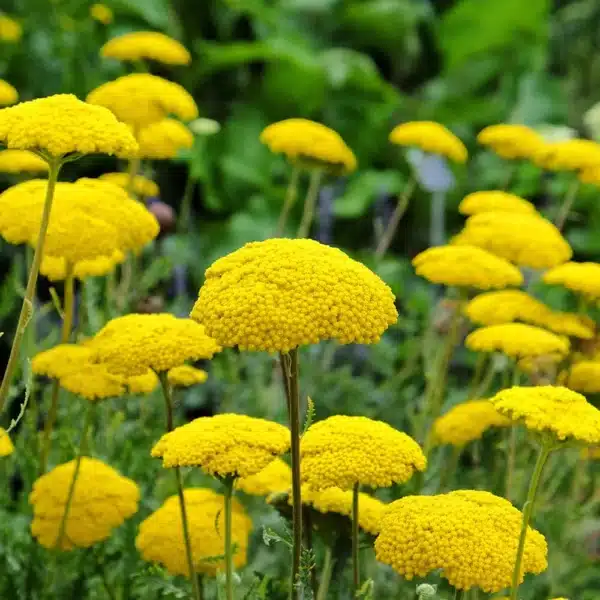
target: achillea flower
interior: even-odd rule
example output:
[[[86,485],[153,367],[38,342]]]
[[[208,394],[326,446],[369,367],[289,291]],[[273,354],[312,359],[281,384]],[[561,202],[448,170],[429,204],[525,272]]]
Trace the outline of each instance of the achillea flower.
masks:
[[[489,594],[510,587],[521,526],[522,514],[506,500],[485,491],[459,490],[451,493],[431,496],[409,496],[389,504],[381,521],[381,532],[375,542],[375,552],[378,560],[391,566],[406,579],[411,580],[415,577],[424,577],[431,572],[440,569],[443,577],[457,589],[463,590],[478,587]],[[523,562],[523,572],[539,574],[547,568],[547,545],[543,535],[528,527]]]
[[[224,569],[224,561],[215,558],[224,556],[224,497],[208,489],[191,488],[184,491],[194,568],[195,572],[213,576]],[[160,562],[171,574],[189,576],[189,570],[186,556],[180,508],[177,496],[171,496],[163,505],[140,524],[135,546],[147,562]],[[246,563],[248,539],[252,524],[242,505],[234,498],[232,502],[232,541],[237,550],[233,555],[233,563],[236,568],[242,568]]]
[[[0,427],[0,457],[4,457],[9,455],[14,452],[14,446],[10,438],[8,433],[4,429]]]
[[[60,344],[48,350],[40,352],[34,356],[31,362],[31,366],[33,374],[46,376],[50,378],[57,379],[67,375],[75,369],[77,369],[84,363],[88,361],[91,355],[90,347],[79,344]]]
[[[289,450],[290,434],[287,428],[274,422],[236,414],[222,414],[211,417],[201,417],[162,436],[152,449],[152,456],[162,458],[164,467],[197,466],[212,475],[223,477],[230,475],[244,477],[255,475],[272,462],[275,458]]]
[[[549,284],[560,285],[574,292],[594,301],[600,298],[600,264],[589,262],[580,263],[574,262],[570,262],[557,266],[545,272],[542,278],[545,283]]]
[[[555,171],[565,171],[570,170],[577,171],[584,170],[600,166],[600,144],[590,140],[580,139],[572,139],[543,144],[533,157],[537,165],[545,169]]]
[[[340,250],[306,239],[271,239],[263,242],[254,242],[216,261],[206,272],[206,279],[191,314],[192,318],[205,325],[208,334],[216,338],[221,346],[238,346],[242,349],[286,352],[299,346],[318,342],[325,339],[335,339],[342,343],[376,343],[384,331],[397,320],[394,297],[388,286],[365,266],[351,259]]]
[[[160,383],[158,377],[154,372],[149,370],[147,373],[123,378],[126,386],[131,394],[148,394],[154,391]]]
[[[43,173],[48,171],[48,163],[44,160],[32,152],[21,150],[2,150],[0,153],[0,171],[6,173],[15,174],[28,172],[29,173]]]
[[[160,195],[159,187],[155,182],[141,175],[135,175],[133,182],[133,192],[136,196],[144,198],[158,196]],[[105,173],[99,177],[100,180],[107,181],[118,186],[123,189],[126,190],[129,184],[129,176],[127,173],[115,172],[113,173]]]
[[[557,354],[564,355],[568,354],[570,346],[568,339],[534,326],[517,323],[508,323],[483,327],[474,331],[468,335],[465,341],[465,346],[473,351],[482,352],[501,352],[513,358],[519,358],[550,354]]]
[[[461,140],[445,127],[439,123],[431,121],[415,121],[401,124],[395,127],[389,135],[389,141],[397,145],[408,146],[415,146],[421,148],[423,151],[444,156],[455,162],[462,163],[466,162],[468,155],[467,150]]]
[[[569,260],[572,255],[572,250],[557,228],[552,223],[538,215],[519,214],[503,212],[487,212],[471,216],[467,221],[465,227],[453,240],[453,244],[477,246],[518,265],[541,269],[553,267]]]
[[[103,57],[112,58],[123,61],[134,61],[148,59],[170,65],[188,65],[191,61],[191,56],[188,50],[178,41],[160,32],[144,31],[127,33],[111,39],[103,45],[100,52]]]
[[[94,402],[124,395],[126,391],[123,378],[110,374],[103,366],[95,364],[84,363],[75,370],[71,370],[59,378],[60,386],[74,394],[76,394],[89,401]]]
[[[55,157],[59,157],[73,153],[88,154],[95,153],[114,154],[123,158],[135,155],[139,147],[128,127],[119,121],[105,108],[86,103],[69,94],[59,94],[53,96],[20,103],[14,106],[0,110],[0,141],[9,148],[41,151]]]
[[[164,119],[172,114],[185,121],[194,120],[198,115],[198,110],[195,102],[191,95],[180,85],[157,76],[144,73],[133,73],[101,85],[88,94],[87,99],[89,103],[102,106],[112,111],[117,118],[135,129],[141,128]]]
[[[118,264],[122,263],[125,259],[125,255],[121,251],[115,250],[111,256],[102,256],[89,260],[83,260],[76,263],[73,267],[73,276],[78,279],[82,280],[88,277],[92,277],[103,276],[113,271]],[[65,279],[67,275],[67,265],[64,257],[43,256],[39,272],[52,281],[61,281]]]
[[[352,489],[356,483],[373,487],[388,487],[395,483],[403,483],[409,480],[416,471],[424,471],[426,467],[426,459],[419,445],[410,437],[404,433],[396,430],[386,423],[365,418],[337,415],[315,423],[306,431],[301,440],[301,472],[302,482],[312,489],[317,491],[332,487],[338,487],[344,490]]]
[[[0,106],[5,106],[13,104],[18,101],[18,93],[16,89],[10,84],[4,80],[0,78]]]
[[[497,154],[506,159],[532,159],[545,143],[543,138],[535,131],[524,125],[512,124],[497,124],[485,128],[477,135],[477,141],[481,144],[490,148]]]
[[[112,11],[109,7],[104,4],[100,3],[94,3],[90,8],[90,16],[95,20],[100,23],[104,25],[108,25],[112,23],[114,16]]]
[[[519,269],[504,259],[475,246],[461,245],[449,245],[429,248],[417,255],[412,262],[417,274],[434,283],[451,286],[470,287],[479,289],[502,288],[508,286],[517,286],[522,284],[523,277]]]
[[[169,370],[167,376],[170,384],[175,387],[191,387],[191,386],[203,383],[207,380],[208,376],[206,371],[187,365],[180,365],[182,366],[177,366]]]
[[[532,214],[538,214],[535,206],[530,202],[516,195],[502,191],[480,191],[469,194],[463,198],[459,206],[459,212],[464,215],[472,215],[487,212],[502,212]]]
[[[575,363],[568,368],[566,372],[560,373],[558,382],[572,390],[586,394],[591,394],[600,392],[600,362],[594,361],[584,360]]]
[[[298,118],[293,118],[274,123],[265,128],[259,138],[272,152],[285,154],[291,162],[307,163],[308,166],[317,165],[333,171],[349,173],[355,170],[357,165],[355,156],[338,133],[322,124],[310,120]]]
[[[498,412],[489,400],[475,400],[462,403],[455,406],[442,416],[436,419],[433,425],[434,438],[440,444],[449,444],[459,448],[475,440],[480,439],[487,430],[493,427],[506,427],[511,425],[511,421],[506,417]]]
[[[592,184],[590,185],[600,186],[600,165],[592,167],[583,170],[578,173],[578,179],[583,183]]]
[[[17,21],[4,14],[0,14],[0,41],[9,42],[18,42],[22,36],[22,27]]]
[[[119,526],[137,511],[140,494],[137,484],[101,461],[83,456],[67,519],[65,533],[61,541],[60,549],[64,551],[76,548],[86,548],[109,537],[113,529]],[[58,466],[35,481],[29,499],[33,509],[32,534],[42,546],[52,549],[56,543],[75,467],[75,460]]]
[[[277,458],[256,474],[245,477],[236,478],[235,487],[248,494],[259,496],[268,496],[273,493],[288,491],[292,485],[292,474],[290,466],[280,458]]]
[[[192,148],[194,141],[193,133],[182,123],[174,119],[164,119],[160,121],[147,126],[140,130],[138,137],[138,141],[140,148],[140,157],[148,159],[170,159],[175,158],[180,150]]]

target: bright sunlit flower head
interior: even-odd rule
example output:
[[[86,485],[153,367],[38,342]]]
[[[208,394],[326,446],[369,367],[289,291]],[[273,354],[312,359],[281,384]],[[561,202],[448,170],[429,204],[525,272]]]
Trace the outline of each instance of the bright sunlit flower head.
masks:
[[[48,163],[37,155],[31,152],[23,150],[2,150],[0,153],[0,172],[13,174],[24,173],[44,173],[48,171]]]
[[[125,34],[111,39],[101,48],[101,56],[124,61],[135,61],[147,59],[170,65],[188,65],[191,61],[191,56],[188,50],[178,41],[160,32],[140,31]]]
[[[4,14],[0,14],[0,41],[12,43],[17,42],[22,38],[22,27],[17,21]]]
[[[544,144],[535,155],[534,160],[538,166],[548,170],[557,171],[577,171],[600,167],[600,144],[590,140],[582,139],[573,139]]]
[[[587,360],[582,360],[572,365],[564,372],[559,376],[559,383],[575,391],[586,394],[594,394],[600,392],[600,362]]]
[[[59,379],[67,375],[74,370],[78,369],[82,364],[88,361],[91,355],[91,351],[89,347],[79,344],[60,344],[48,350],[42,351],[35,355],[31,362],[32,372],[37,375],[41,375],[55,379]]]
[[[18,100],[18,93],[16,89],[10,84],[4,80],[0,78],[0,106],[7,106],[16,103]]]
[[[281,458],[277,458],[256,474],[245,477],[236,478],[235,487],[248,494],[259,496],[267,496],[273,493],[281,492],[285,492],[292,487],[292,474],[290,466]]]
[[[480,191],[471,193],[464,197],[459,206],[459,212],[464,215],[472,215],[487,212],[502,212],[532,214],[538,214],[535,206],[530,202],[516,195],[502,191]]]
[[[9,455],[14,452],[14,446],[12,442],[8,433],[4,429],[0,427],[0,457],[4,457]]]
[[[133,181],[133,192],[135,196],[143,198],[156,197],[160,195],[160,191],[158,185],[153,181],[142,175],[135,175]],[[112,172],[100,175],[99,180],[107,181],[125,190],[127,190],[129,183],[129,176],[127,173],[119,172]]]
[[[125,383],[123,378],[110,374],[102,365],[86,363],[83,363],[76,369],[71,370],[59,379],[60,386],[72,393],[78,395],[91,402],[96,402],[110,398],[120,397],[126,393]]]
[[[486,127],[477,135],[477,141],[481,144],[488,147],[500,156],[506,159],[532,159],[544,144],[544,139],[535,131],[525,125],[513,124],[498,124]]]
[[[562,286],[577,294],[579,294],[591,301],[595,301],[600,299],[600,264],[589,262],[580,263],[574,262],[570,262],[557,266],[545,272],[542,278],[544,283]]]
[[[445,127],[439,123],[431,121],[415,121],[401,124],[395,127],[389,135],[389,141],[397,145],[406,146],[416,146],[428,153],[437,154],[444,156],[455,162],[462,163],[466,162],[468,155],[467,150],[461,140]]]
[[[182,365],[173,368],[168,371],[168,380],[171,385],[175,387],[189,387],[206,382],[208,375],[204,370],[187,365]]]
[[[109,7],[104,4],[100,3],[94,3],[90,8],[90,16],[95,20],[100,23],[104,25],[108,25],[112,23],[114,18],[113,12]]]
[[[174,119],[164,119],[155,123],[149,125],[140,130],[138,136],[138,140],[140,148],[140,157],[147,159],[151,159],[162,160],[175,158],[180,150],[192,148],[194,140],[192,132],[182,123]]]

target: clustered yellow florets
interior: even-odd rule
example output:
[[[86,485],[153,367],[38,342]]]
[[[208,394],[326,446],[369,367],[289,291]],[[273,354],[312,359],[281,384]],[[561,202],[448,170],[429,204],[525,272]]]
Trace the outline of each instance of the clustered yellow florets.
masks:
[[[583,393],[590,394],[600,392],[600,362],[587,360],[583,360],[571,365],[566,372],[561,373],[559,380],[560,383],[571,389]]]
[[[600,144],[590,140],[578,139],[572,139],[543,144],[534,156],[534,160],[539,166],[549,170],[557,171],[570,170],[583,170],[600,165]]]
[[[468,155],[467,150],[462,141],[445,127],[437,122],[429,121],[416,121],[404,123],[395,127],[389,135],[390,142],[398,145],[419,147],[426,152],[442,155],[458,163],[464,163],[467,159]]]
[[[456,588],[462,590],[478,587],[487,592],[496,592],[510,586],[523,515],[506,500],[485,491],[459,490],[446,494],[431,496],[409,496],[389,504],[381,521],[381,532],[375,542],[375,552],[378,560],[391,566],[406,579],[424,576],[440,568],[442,576]],[[528,527],[523,559],[523,572],[538,574],[547,568],[547,545],[543,535]]]
[[[191,314],[192,318],[205,325],[208,334],[216,338],[222,346],[238,346],[242,349],[286,352],[298,346],[314,343],[327,339],[335,339],[342,343],[376,343],[384,331],[398,319],[393,294],[387,285],[365,266],[351,259],[340,250],[309,240],[271,239],[263,242],[254,242],[216,261],[206,272],[206,279]]]
[[[101,48],[101,56],[126,61],[134,61],[148,59],[171,65],[188,65],[191,61],[191,56],[187,49],[178,41],[160,32],[141,31],[125,34],[110,40]]]
[[[515,124],[497,124],[485,128],[477,135],[477,141],[481,144],[489,147],[500,156],[506,159],[529,159],[533,158],[545,143],[543,139],[538,133],[526,126]]]
[[[0,153],[0,171],[2,172],[14,174],[27,172],[32,173],[42,173],[48,171],[48,163],[37,155],[31,152],[23,150],[2,150]]]
[[[0,457],[4,457],[9,455],[14,452],[14,446],[12,442],[8,433],[4,429],[0,427]]]
[[[90,16],[95,20],[104,25],[108,25],[113,22],[113,18],[114,18],[112,10],[109,7],[102,3],[94,3],[90,8]]]
[[[479,191],[466,195],[459,205],[459,212],[464,215],[472,215],[487,212],[507,212],[512,213],[535,214],[537,213],[535,206],[530,202],[516,195],[502,191]]]
[[[135,175],[133,179],[133,193],[137,196],[144,198],[156,196],[159,196],[160,193],[158,185],[153,181],[141,175]],[[105,173],[98,178],[107,181],[116,185],[125,190],[127,190],[129,183],[129,176],[127,173],[117,172],[113,172],[109,173]]]
[[[179,387],[188,387],[203,383],[207,380],[208,374],[203,370],[187,365],[182,365],[174,367],[168,371],[167,378],[168,376],[168,381],[172,386]]]
[[[403,483],[409,480],[416,471],[425,471],[427,461],[419,445],[408,435],[393,428],[386,423],[362,417],[343,416],[339,415],[327,418],[312,425],[303,436],[301,442],[301,478],[311,489],[320,490],[332,487],[338,487],[345,490],[351,489],[356,483],[374,487],[388,487],[395,483]]]
[[[192,132],[182,123],[174,119],[164,119],[141,129],[137,137],[140,148],[140,156],[143,158],[161,160],[175,158],[180,150],[192,148],[194,138]]]
[[[77,369],[88,360],[91,355],[91,351],[86,345],[70,344],[60,344],[50,349],[40,352],[34,356],[31,362],[32,372],[37,375],[41,375],[55,379],[59,379],[64,376]]]
[[[18,101],[18,93],[16,89],[10,84],[4,80],[0,78],[0,106],[5,106],[13,104]]]
[[[245,477],[236,478],[235,486],[247,494],[261,496],[267,496],[273,493],[284,492],[290,489],[292,485],[292,474],[290,466],[281,458],[277,458],[256,474]]]
[[[4,14],[0,14],[0,40],[7,42],[15,42],[19,41],[22,35],[22,27],[17,21]]]
[[[573,262],[570,262],[557,266],[545,272],[543,276],[543,281],[548,284],[562,285],[564,287],[591,300],[596,300],[600,298],[600,264],[588,262],[581,263]]]

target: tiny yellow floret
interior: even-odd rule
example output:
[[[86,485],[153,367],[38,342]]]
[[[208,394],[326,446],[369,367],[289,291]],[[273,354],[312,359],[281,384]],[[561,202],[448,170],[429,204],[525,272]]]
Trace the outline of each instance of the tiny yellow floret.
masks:
[[[11,440],[9,435],[6,430],[0,427],[0,457],[4,457],[9,455],[14,452],[14,446]]]
[[[140,31],[125,34],[111,39],[103,45],[100,52],[103,57],[112,58],[123,61],[135,61],[147,59],[170,65],[188,65],[191,61],[191,56],[188,50],[178,41],[160,32]]]
[[[431,121],[415,121],[401,124],[395,127],[389,135],[389,141],[397,145],[408,146],[415,146],[427,152],[444,156],[455,162],[462,163],[466,162],[468,155],[467,150],[461,140],[445,127],[439,123]]]
[[[527,200],[516,195],[502,191],[480,191],[471,193],[465,196],[459,205],[459,212],[464,215],[472,215],[487,212],[501,212],[531,214],[537,214],[537,210],[533,204]]]

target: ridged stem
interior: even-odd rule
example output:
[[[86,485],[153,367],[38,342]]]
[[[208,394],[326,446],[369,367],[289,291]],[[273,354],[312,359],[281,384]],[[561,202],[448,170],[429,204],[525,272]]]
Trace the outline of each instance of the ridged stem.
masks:
[[[303,213],[300,225],[297,234],[297,238],[303,238],[310,237],[310,231],[312,224],[320,185],[323,173],[321,169],[313,169],[310,173],[310,177],[309,186],[305,200]]]
[[[234,478],[230,477],[225,480],[225,505],[224,509],[225,513],[225,544],[224,548],[225,560],[225,576],[226,600],[233,600],[233,559],[232,536],[232,503]]]
[[[352,502],[352,551],[353,573],[353,582],[354,594],[356,595],[360,588],[360,573],[359,550],[359,498],[360,484],[356,482],[353,487]]]
[[[280,237],[284,233],[289,213],[296,201],[298,192],[298,186],[301,170],[299,166],[294,165],[286,191],[284,202],[279,218],[276,233],[276,237]]]

